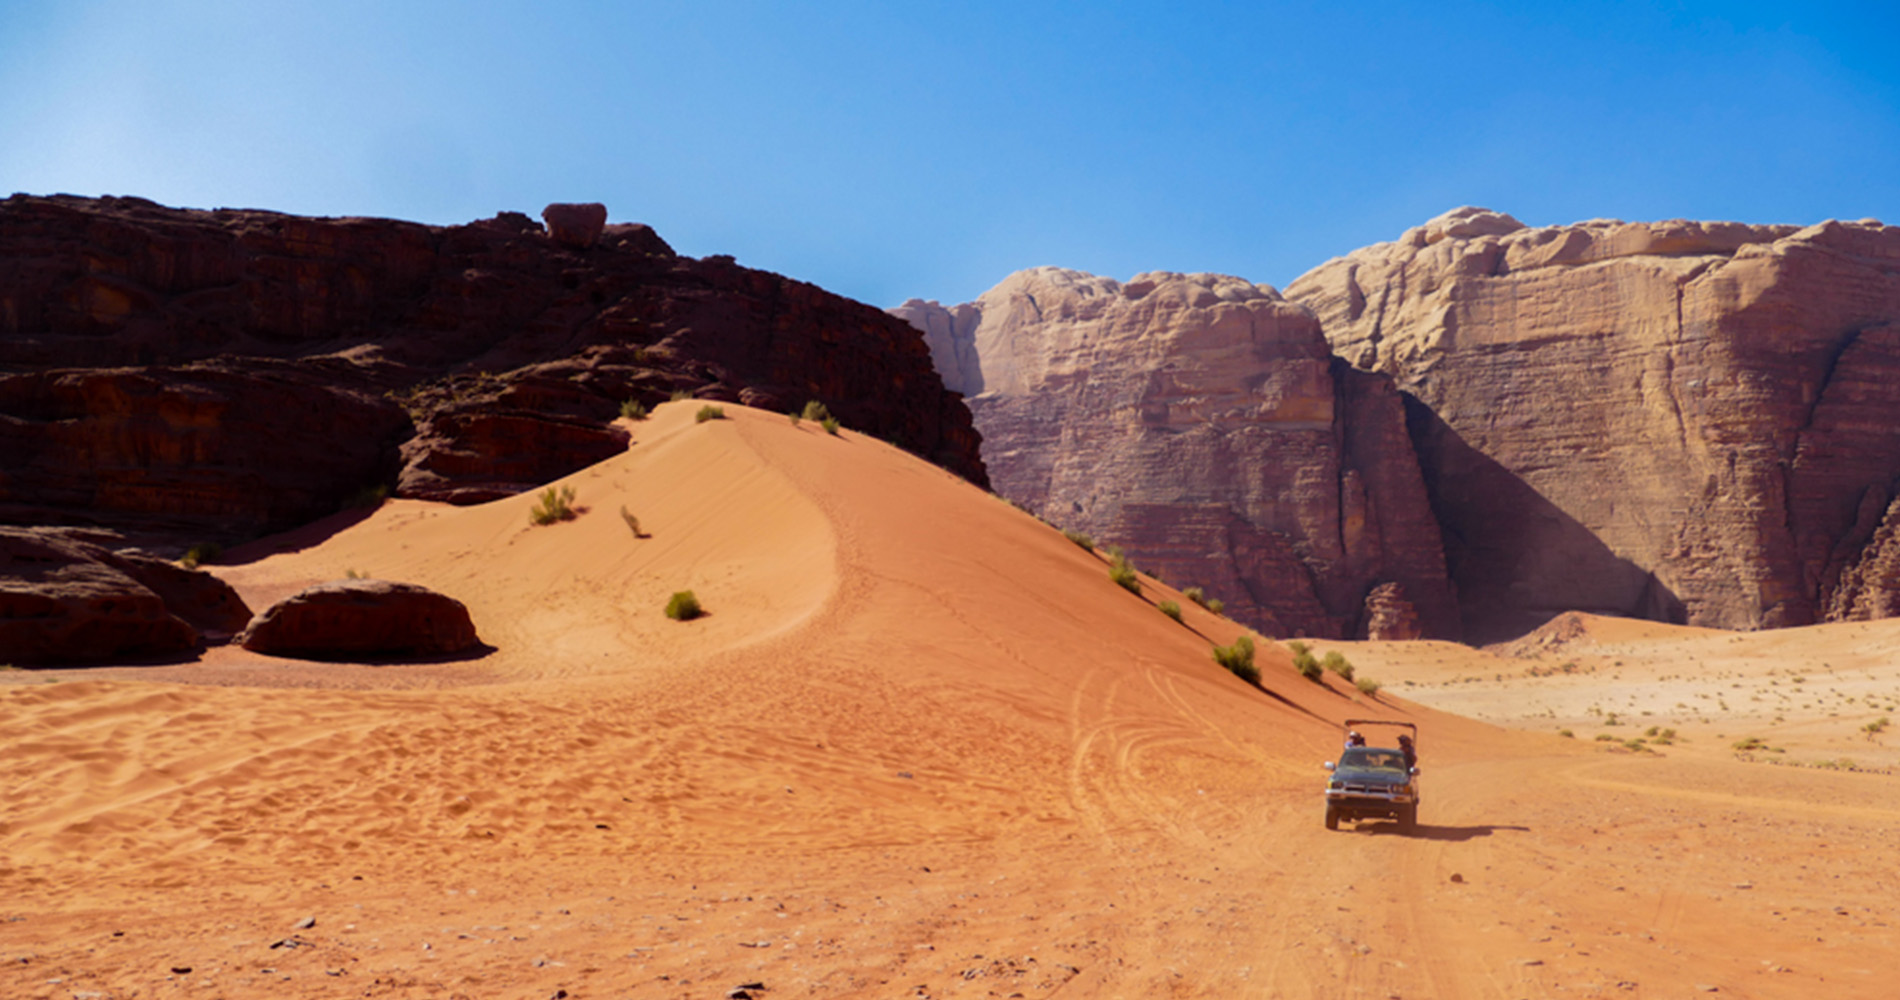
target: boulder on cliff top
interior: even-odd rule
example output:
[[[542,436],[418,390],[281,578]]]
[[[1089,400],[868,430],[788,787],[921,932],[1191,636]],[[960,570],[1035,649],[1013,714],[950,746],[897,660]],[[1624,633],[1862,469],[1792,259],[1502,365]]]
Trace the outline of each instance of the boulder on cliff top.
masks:
[[[0,663],[20,665],[94,664],[165,657],[190,652],[202,644],[204,632],[228,637],[250,614],[233,589],[211,575],[136,553],[116,553],[77,534],[50,529],[0,527]]]
[[[598,243],[605,227],[607,215],[607,208],[601,203],[552,203],[544,209],[542,215],[551,238],[557,242],[576,249],[587,249]]]
[[[350,579],[318,584],[282,600],[254,618],[237,640],[246,650],[272,655],[322,660],[346,660],[364,658],[422,658],[467,652],[480,644],[465,604],[420,585],[380,580]]]

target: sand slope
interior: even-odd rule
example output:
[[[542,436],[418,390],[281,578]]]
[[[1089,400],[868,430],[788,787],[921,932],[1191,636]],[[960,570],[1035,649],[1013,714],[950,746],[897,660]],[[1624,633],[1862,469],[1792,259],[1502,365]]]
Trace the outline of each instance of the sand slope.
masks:
[[[465,601],[492,653],[466,662],[416,666],[306,664],[218,649],[192,665],[3,676],[0,718],[0,996],[717,996],[754,981],[770,996],[1676,996],[1706,984],[1743,996],[1884,996],[1895,870],[1873,851],[1900,813],[1891,780],[1703,759],[1607,754],[1579,741],[1510,731],[1296,677],[1278,646],[1262,646],[1265,692],[1243,685],[1207,656],[1238,629],[1189,605],[1179,625],[1153,607],[1179,595],[1149,580],[1140,598],[1110,584],[1105,562],[1007,505],[883,443],[728,405],[729,420],[694,423],[695,404],[670,404],[637,426],[629,453],[568,478],[584,513],[566,524],[529,526],[530,496],[464,509],[397,502],[339,530],[264,541],[221,571],[258,607],[309,582],[356,572],[431,585]],[[1410,839],[1377,822],[1331,834],[1320,827],[1318,793],[1341,719],[1363,713],[1418,719],[1425,732],[1425,829]],[[711,615],[682,624],[660,614],[669,593],[692,587]],[[633,537],[623,506],[651,537]]]

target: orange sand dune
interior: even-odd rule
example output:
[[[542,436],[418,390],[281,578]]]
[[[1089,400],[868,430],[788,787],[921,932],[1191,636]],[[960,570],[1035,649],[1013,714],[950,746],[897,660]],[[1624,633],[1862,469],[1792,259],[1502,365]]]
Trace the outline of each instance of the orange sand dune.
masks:
[[[0,708],[0,996],[718,997],[751,982],[757,996],[1209,996],[1339,997],[1682,996],[1708,985],[1730,996],[1888,996],[1896,868],[1877,851],[1900,812],[1890,778],[1759,766],[1724,758],[1603,753],[1594,743],[1496,729],[1390,698],[1298,678],[1280,646],[1262,643],[1263,692],[1225,673],[1207,652],[1240,632],[1150,580],[1139,598],[1111,584],[1103,561],[998,500],[884,443],[727,405],[728,421],[693,422],[698,403],[661,406],[625,455],[572,476],[580,518],[533,528],[526,496],[468,509],[397,502],[327,537],[265,540],[221,570],[258,607],[311,582],[357,572],[429,585],[464,600],[492,654],[461,663],[403,666],[300,663],[221,648],[179,667],[4,674]],[[1325,832],[1318,793],[1344,717],[1411,718],[1423,731],[1425,805],[1416,837],[1382,823]],[[1366,673],[1399,673],[1408,648],[1345,644]],[[669,593],[691,587],[711,615],[681,624],[660,613]],[[1497,662],[1466,648],[1416,643],[1418,654]],[[1167,598],[1187,607],[1181,624],[1155,610]]]

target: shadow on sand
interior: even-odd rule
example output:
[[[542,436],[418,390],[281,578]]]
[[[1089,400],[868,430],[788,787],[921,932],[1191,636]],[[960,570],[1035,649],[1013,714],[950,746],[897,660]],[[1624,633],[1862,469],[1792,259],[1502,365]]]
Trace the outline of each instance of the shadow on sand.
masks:
[[[301,551],[321,544],[333,536],[368,519],[377,511],[377,507],[361,507],[338,512],[297,528],[238,545],[222,553],[214,563],[219,566],[239,566],[259,561],[270,556]]]
[[[1463,842],[1489,836],[1499,831],[1529,832],[1530,827],[1513,825],[1435,826],[1420,823],[1410,835],[1402,831],[1396,821],[1369,822],[1359,827],[1357,831],[1376,835],[1407,836],[1419,839],[1447,842]]]

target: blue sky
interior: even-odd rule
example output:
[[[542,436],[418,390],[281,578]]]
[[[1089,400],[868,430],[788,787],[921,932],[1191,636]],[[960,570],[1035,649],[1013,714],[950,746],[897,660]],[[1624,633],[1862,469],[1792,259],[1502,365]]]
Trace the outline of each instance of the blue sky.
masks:
[[[1497,208],[1534,225],[1601,217],[1807,223],[1830,217],[1900,219],[1900,5],[1703,3],[1104,3],[635,2],[631,3],[0,1],[0,191],[136,194],[169,204],[460,222],[563,200],[602,200],[615,221],[647,221],[684,253],[724,253],[886,307],[912,296],[964,302],[1018,268],[1052,263],[1122,278],[1147,269],[1222,271],[1282,286],[1310,267],[1465,203]]]

